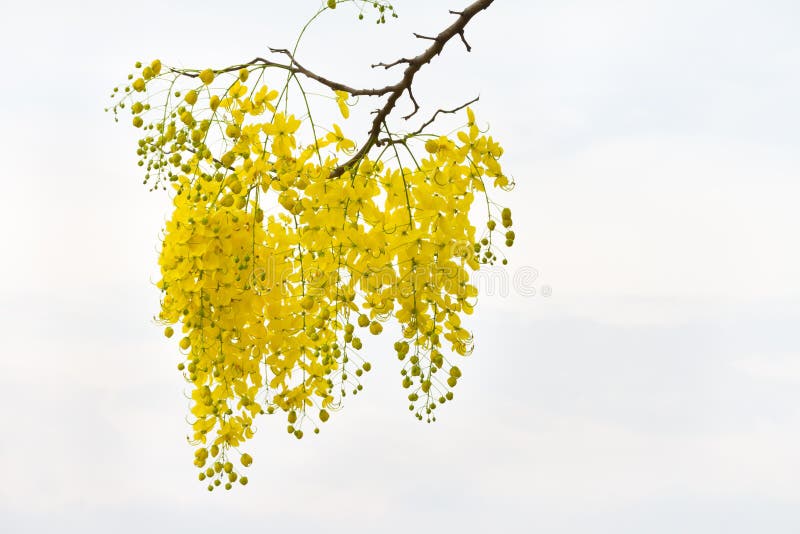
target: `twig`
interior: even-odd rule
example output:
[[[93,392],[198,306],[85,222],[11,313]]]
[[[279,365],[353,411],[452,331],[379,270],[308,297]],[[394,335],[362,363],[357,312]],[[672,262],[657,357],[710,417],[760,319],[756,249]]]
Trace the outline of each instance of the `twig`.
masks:
[[[371,65],[371,68],[383,67],[388,70],[390,68],[397,65],[404,63],[408,63],[410,61],[409,60],[405,58],[401,58],[389,64],[382,62]]]
[[[284,69],[296,74],[302,74],[334,90],[340,90],[345,91],[352,95],[381,96],[390,92],[395,88],[392,86],[387,86],[382,88],[368,89],[363,89],[355,88],[339,82],[331,80],[310,71],[298,63],[290,52],[284,49],[274,49],[270,48],[272,52],[287,55],[291,61],[289,65],[272,61],[261,57],[257,57],[248,62],[235,65],[213,71],[215,75],[224,73],[235,72],[241,69],[257,65],[268,67],[276,67]],[[180,69],[169,67],[171,72],[187,77],[196,78],[199,76],[199,71],[194,70]]]
[[[373,120],[368,138],[359,150],[347,161],[333,170],[330,177],[334,178],[339,176],[363,158],[377,141],[381,130],[381,126],[404,91],[411,87],[414,77],[419,70],[441,52],[446,43],[453,37],[461,32],[474,15],[489,7],[495,0],[476,0],[462,11],[454,22],[435,37],[430,47],[417,56],[408,60],[408,65],[401,80],[393,85],[386,102],[382,108],[378,110]]]
[[[409,119],[414,115],[415,115],[420,108],[414,96],[410,86],[407,89],[408,94],[411,100],[414,105],[414,110],[409,114],[403,117],[404,121]]]
[[[457,112],[478,101],[480,97],[479,95],[471,100],[461,105],[449,110],[439,109],[415,131],[404,135],[401,139],[393,139],[389,137],[383,138],[376,141],[376,146],[381,146],[394,144],[398,143],[403,144],[409,139],[418,135],[428,126],[434,122],[438,114],[452,114]]]
[[[435,37],[425,36],[417,33],[413,33],[413,34],[416,38],[435,41],[438,39]]]
[[[462,41],[466,48],[467,52],[471,52],[471,47],[465,38],[464,32],[463,30],[459,32],[459,35]]]
[[[258,56],[249,62],[214,71],[216,74],[232,72],[255,65],[282,68],[296,74],[301,74],[331,89],[345,91],[351,95],[380,96],[389,96],[383,106],[375,111],[375,115],[365,143],[351,158],[331,172],[331,177],[337,177],[362,159],[377,142],[381,131],[381,126],[389,115],[404,92],[408,91],[416,109],[406,118],[414,115],[419,108],[410,90],[414,77],[419,70],[441,52],[448,41],[456,35],[459,35],[469,51],[471,48],[464,38],[464,29],[473,16],[489,7],[495,0],[476,0],[460,12],[450,10],[450,14],[459,15],[454,22],[434,37],[413,34],[418,38],[432,41],[432,45],[414,58],[402,58],[392,63],[372,65],[387,68],[403,63],[408,65],[404,71],[403,76],[397,83],[380,88],[368,89],[360,89],[326,78],[311,71],[299,64],[291,52],[285,49],[270,48],[271,52],[287,56],[290,61],[289,65],[274,62]],[[170,71],[185,76],[195,78],[199,76],[200,71],[170,68]],[[448,111],[439,109],[436,113]]]
[[[352,95],[380,96],[389,93],[393,90],[393,86],[388,86],[378,89],[359,89],[353,88],[341,83],[333,81],[316,74],[299,64],[291,52],[285,49],[278,49],[270,48],[270,52],[286,55],[290,60],[290,64],[296,73],[300,73],[311,79],[323,84],[332,89],[345,91]]]

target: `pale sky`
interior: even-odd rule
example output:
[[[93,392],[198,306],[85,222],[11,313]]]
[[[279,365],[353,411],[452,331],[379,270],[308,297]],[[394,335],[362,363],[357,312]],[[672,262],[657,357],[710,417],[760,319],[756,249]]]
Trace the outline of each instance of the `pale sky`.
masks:
[[[513,208],[517,237],[508,268],[509,291],[483,295],[470,324],[477,342],[455,396],[433,425],[420,424],[408,412],[394,356],[379,343],[368,346],[375,372],[320,435],[294,440],[281,417],[260,419],[247,488],[209,494],[197,480],[187,436],[185,384],[175,368],[180,356],[152,319],[158,310],[158,233],[169,212],[168,196],[145,191],[136,162],[134,129],[103,114],[110,88],[123,81],[135,61],[159,58],[166,64],[199,67],[229,65],[289,44],[318,1],[164,2],[7,2],[0,16],[0,56],[4,73],[0,91],[0,149],[6,176],[0,222],[5,250],[0,263],[0,399],[6,408],[0,418],[0,532],[233,532],[244,529],[342,532],[747,533],[800,532],[800,247],[800,150],[800,4],[794,1],[648,0],[533,2],[499,0],[467,26],[471,54],[456,40],[418,76],[415,94],[427,112],[482,96],[474,111],[505,147],[504,168],[517,179],[515,192],[496,198]],[[310,29],[298,58],[307,66],[359,86],[382,85],[397,74],[371,71],[368,64],[418,53],[425,45],[410,33],[433,34],[448,24],[459,3],[396,1],[400,18],[379,29],[342,8]]]

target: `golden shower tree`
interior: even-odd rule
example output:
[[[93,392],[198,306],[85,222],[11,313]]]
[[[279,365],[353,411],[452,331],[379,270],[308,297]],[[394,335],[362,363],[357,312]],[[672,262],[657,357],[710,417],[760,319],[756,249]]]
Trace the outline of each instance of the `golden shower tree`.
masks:
[[[472,352],[472,334],[461,325],[463,316],[472,313],[477,291],[470,278],[483,264],[506,263],[496,243],[513,244],[511,212],[489,199],[491,188],[510,189],[512,184],[499,165],[502,147],[479,128],[469,102],[452,109],[438,109],[414,131],[399,132],[389,128],[389,118],[406,94],[413,108],[406,121],[421,109],[411,89],[416,74],[458,36],[469,52],[464,27],[493,0],[478,0],[454,14],[454,21],[436,36],[416,36],[430,45],[418,55],[372,66],[403,71],[396,83],[378,88],[357,88],[318,74],[297,62],[297,49],[269,49],[275,59],[259,58],[222,68],[182,69],[165,66],[159,60],[137,65],[128,85],[113,89],[113,113],[131,112],[133,125],[143,131],[137,151],[148,185],[171,190],[175,210],[166,224],[160,256],[162,304],[159,316],[168,337],[176,336],[185,361],[177,366],[191,386],[192,441],[200,480],[208,481],[208,489],[248,482],[233,464],[250,465],[253,457],[241,451],[259,415],[285,412],[290,433],[300,439],[309,425],[316,433],[349,393],[357,394],[371,365],[362,352],[362,338],[381,335],[389,324],[411,410],[420,420],[433,421],[436,409],[450,399],[462,373],[455,360]],[[348,138],[339,124],[322,125],[314,121],[308,83],[325,89],[345,120],[355,100],[379,103],[366,136],[358,141]],[[453,136],[431,133],[438,116],[463,112],[467,123]],[[395,11],[386,1],[355,0],[356,7],[375,6],[380,23]],[[293,87],[302,95],[300,109],[290,110],[287,96]],[[485,221],[476,229],[473,202]],[[313,18],[338,4],[329,0]]]

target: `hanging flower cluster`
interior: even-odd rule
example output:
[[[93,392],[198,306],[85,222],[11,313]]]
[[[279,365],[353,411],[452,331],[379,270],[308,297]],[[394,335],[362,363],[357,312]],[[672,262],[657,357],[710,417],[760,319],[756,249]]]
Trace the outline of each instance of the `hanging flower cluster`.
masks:
[[[162,306],[159,316],[167,337],[176,337],[185,360],[178,365],[191,387],[192,440],[200,480],[207,480],[209,489],[248,481],[233,464],[235,452],[245,468],[253,457],[236,451],[253,435],[256,416],[285,412],[288,432],[300,439],[309,427],[316,433],[347,396],[362,390],[361,379],[372,367],[361,350],[370,336],[390,333],[401,366],[402,387],[408,390],[409,409],[421,420],[434,421],[437,408],[451,399],[462,372],[455,361],[472,351],[472,337],[461,320],[473,312],[478,290],[470,282],[471,272],[498,260],[497,239],[511,247],[514,236],[510,211],[489,201],[488,188],[511,188],[498,160],[503,151],[497,142],[478,129],[472,110],[466,107],[467,125],[453,136],[418,135],[387,138],[368,155],[344,166],[357,147],[337,123],[323,129],[309,114],[299,118],[278,107],[287,94],[266,85],[263,65],[223,73],[207,70],[180,73],[163,67],[158,60],[145,66],[138,64],[129,86],[114,90],[114,114],[130,109],[133,125],[144,132],[137,147],[147,184],[171,188],[175,208],[166,225],[160,254]],[[345,120],[350,114],[347,91],[330,94]],[[476,199],[488,221],[479,232],[469,218]],[[399,149],[413,165],[401,166]],[[304,131],[311,143],[300,143]]]

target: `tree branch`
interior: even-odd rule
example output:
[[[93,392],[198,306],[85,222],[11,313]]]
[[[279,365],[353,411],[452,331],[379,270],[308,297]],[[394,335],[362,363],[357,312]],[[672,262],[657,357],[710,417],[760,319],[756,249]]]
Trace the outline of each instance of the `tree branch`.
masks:
[[[461,105],[449,110],[441,109],[436,110],[436,112],[415,131],[404,135],[401,139],[393,139],[389,137],[382,138],[376,141],[375,145],[378,146],[389,145],[397,143],[405,143],[408,139],[420,134],[428,126],[433,123],[439,114],[452,114],[457,112],[478,101],[480,97],[479,95],[471,100]]]
[[[414,36],[419,39],[430,40],[435,41],[438,39],[435,37],[425,36],[417,33],[413,33]]]
[[[414,110],[409,114],[403,117],[405,121],[406,120],[410,119],[413,115],[415,115],[420,108],[414,96],[410,86],[407,89],[408,94],[411,100],[414,105]]]
[[[408,63],[410,61],[409,60],[405,58],[401,58],[397,60],[388,64],[383,62],[371,65],[371,68],[383,67],[388,70],[390,68],[397,65],[404,63]]]
[[[341,83],[333,81],[316,74],[299,64],[292,54],[292,53],[285,49],[278,49],[270,48],[270,52],[285,54],[290,60],[290,66],[295,73],[300,73],[332,89],[345,91],[352,95],[380,96],[389,93],[393,90],[393,86],[388,86],[378,89],[359,89],[353,88]]]
[[[394,107],[397,101],[404,92],[410,88],[416,73],[436,56],[440,54],[446,43],[453,37],[462,33],[467,24],[477,13],[488,8],[495,0],[476,0],[460,12],[456,20],[435,37],[430,47],[415,57],[407,60],[408,65],[401,80],[392,86],[387,100],[383,107],[379,109],[372,123],[368,138],[359,150],[347,161],[331,172],[331,178],[339,176],[363,158],[377,141],[381,130],[381,126]]]
[[[463,30],[459,32],[459,35],[462,41],[466,48],[467,52],[471,52],[471,47],[467,41],[465,37],[464,31]]]
[[[414,111],[405,118],[411,117],[418,111],[419,107],[411,92],[411,86],[414,78],[418,71],[442,51],[446,43],[458,34],[470,52],[471,48],[464,37],[464,28],[477,13],[488,8],[495,0],[476,0],[461,11],[449,11],[458,17],[454,22],[433,38],[414,33],[416,37],[432,41],[432,45],[414,58],[403,58],[391,63],[379,63],[371,67],[382,66],[387,69],[393,66],[403,63],[407,64],[402,77],[397,83],[380,88],[368,89],[359,89],[321,76],[300,65],[291,52],[285,49],[270,48],[271,52],[286,55],[289,59],[289,64],[277,63],[258,56],[249,62],[214,71],[217,74],[237,71],[242,68],[258,65],[285,69],[295,74],[301,74],[331,89],[345,91],[351,95],[380,96],[389,95],[382,108],[377,109],[366,141],[358,151],[347,161],[333,170],[330,176],[334,179],[362,159],[377,142],[381,131],[381,126],[394,108],[399,98],[407,91],[415,107]],[[171,72],[184,76],[195,78],[199,76],[199,71],[170,68]],[[438,109],[437,113],[447,111]]]
[[[235,72],[241,69],[258,65],[268,67],[275,67],[284,69],[296,74],[302,74],[334,90],[340,90],[345,91],[352,95],[381,96],[391,92],[395,86],[387,86],[382,88],[368,89],[363,89],[355,88],[339,82],[331,80],[312,72],[299,64],[288,50],[270,48],[272,52],[287,55],[290,60],[290,64],[278,63],[261,57],[257,57],[248,62],[230,66],[225,68],[213,71],[215,75],[224,73]],[[191,78],[197,78],[199,75],[199,71],[169,67],[169,70],[174,73]]]

